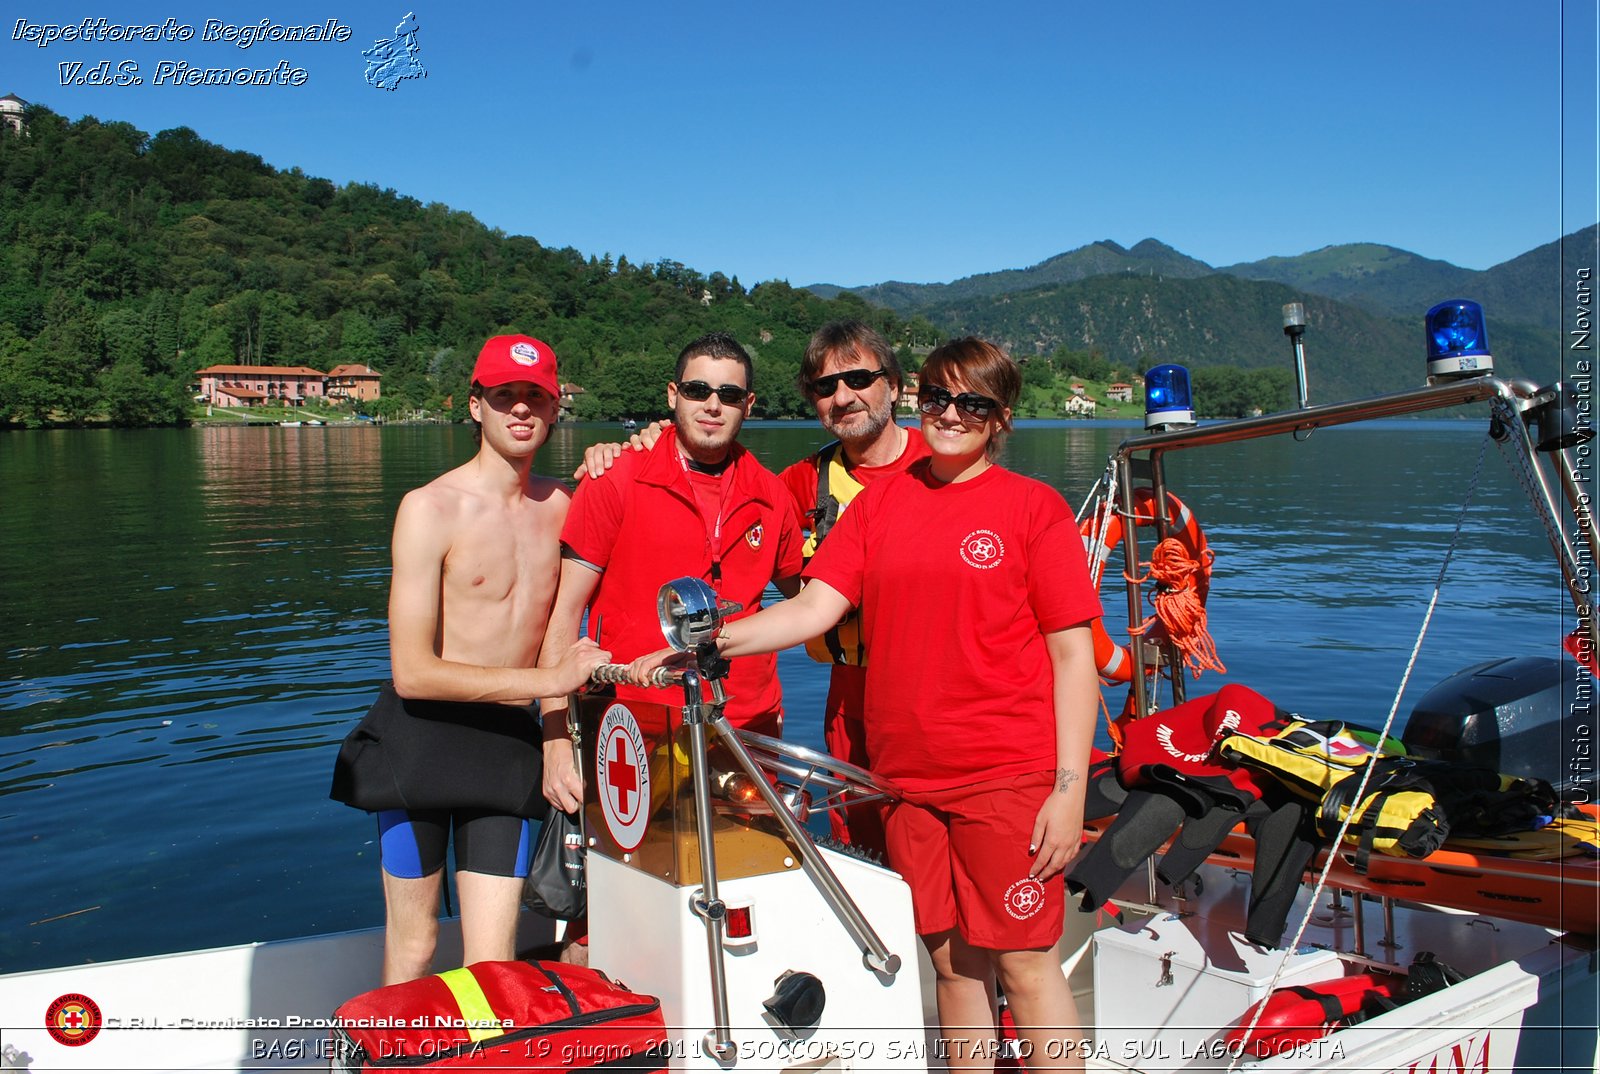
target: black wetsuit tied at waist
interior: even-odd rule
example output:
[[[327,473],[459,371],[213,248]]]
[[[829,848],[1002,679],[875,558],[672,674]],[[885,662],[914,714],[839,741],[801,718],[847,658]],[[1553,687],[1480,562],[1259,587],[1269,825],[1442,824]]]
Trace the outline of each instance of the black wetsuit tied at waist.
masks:
[[[425,810],[481,809],[521,817],[543,818],[549,809],[542,793],[542,732],[537,706],[402,699],[390,684],[384,685],[371,708],[340,746],[329,797],[369,812],[390,809]]]

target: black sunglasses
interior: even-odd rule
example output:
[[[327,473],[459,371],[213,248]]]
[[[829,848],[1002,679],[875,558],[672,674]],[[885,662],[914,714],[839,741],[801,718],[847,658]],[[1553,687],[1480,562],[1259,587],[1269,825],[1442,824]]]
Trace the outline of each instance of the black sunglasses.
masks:
[[[917,395],[919,412],[931,416],[942,415],[953,401],[962,418],[983,421],[1000,405],[997,401],[981,394],[966,392],[954,395],[945,388],[937,386],[920,386]]]
[[[714,388],[704,381],[692,380],[676,384],[679,394],[691,401],[700,402],[706,401],[714,392],[725,406],[741,406],[751,393],[747,388],[731,385],[724,385]]]
[[[841,381],[853,391],[860,392],[868,388],[876,379],[885,375],[887,371],[881,367],[876,370],[854,369],[822,376],[810,381],[809,388],[813,396],[819,398],[832,397]]]

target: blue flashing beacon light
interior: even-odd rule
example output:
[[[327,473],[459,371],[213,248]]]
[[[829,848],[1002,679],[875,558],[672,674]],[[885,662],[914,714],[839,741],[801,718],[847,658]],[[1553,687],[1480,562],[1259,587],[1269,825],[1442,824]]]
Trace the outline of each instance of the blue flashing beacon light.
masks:
[[[1480,304],[1469,300],[1453,299],[1434,305],[1426,314],[1425,325],[1428,353],[1428,374],[1430,381],[1435,378],[1454,379],[1492,374],[1494,364],[1488,346],[1484,316]]]
[[[1180,365],[1167,364],[1154,367],[1145,374],[1145,426],[1147,430],[1173,426],[1186,426],[1195,424],[1189,375],[1187,369]]]

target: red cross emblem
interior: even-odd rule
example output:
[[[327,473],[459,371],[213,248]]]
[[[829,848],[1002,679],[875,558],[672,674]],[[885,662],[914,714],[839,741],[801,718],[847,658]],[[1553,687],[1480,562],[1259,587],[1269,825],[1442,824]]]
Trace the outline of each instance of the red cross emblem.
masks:
[[[1016,920],[1025,920],[1035,915],[1044,907],[1045,893],[1042,883],[1035,878],[1027,877],[1013,883],[1006,891],[1004,897],[1004,906],[1007,913]]]
[[[647,745],[637,722],[625,704],[617,703],[610,706],[602,718],[596,741],[597,795],[608,832],[618,848],[624,852],[634,851],[643,842],[650,814],[651,784]]]
[[[1003,542],[998,534],[989,529],[979,529],[971,532],[962,541],[960,547],[960,556],[968,565],[980,569],[990,569],[997,566],[1003,557],[1005,550]]]
[[[611,739],[611,754],[607,768],[607,782],[614,792],[619,817],[625,820],[632,816],[636,807],[629,799],[638,789],[638,769],[630,760],[630,751],[624,738],[619,734]]]
[[[93,1000],[81,994],[67,994],[57,998],[47,1009],[45,1023],[49,1035],[58,1043],[71,1047],[81,1046],[94,1039],[100,1031],[102,1019],[100,1010]]]

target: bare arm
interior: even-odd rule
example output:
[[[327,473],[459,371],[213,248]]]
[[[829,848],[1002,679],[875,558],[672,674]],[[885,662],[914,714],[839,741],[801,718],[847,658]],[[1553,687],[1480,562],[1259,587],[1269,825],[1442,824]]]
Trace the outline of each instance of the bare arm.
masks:
[[[623,443],[608,442],[595,444],[585,449],[583,461],[572,475],[574,480],[579,480],[586,475],[592,479],[597,479],[605,474],[620,455],[626,450],[647,451],[652,448],[668,423],[659,420],[650,423]]]
[[[813,579],[791,598],[755,614],[725,625],[716,640],[720,655],[731,657],[774,652],[802,643],[832,627],[850,610],[851,604],[839,591],[822,581]]]
[[[441,579],[450,544],[448,528],[438,522],[433,505],[413,494],[403,499],[394,527],[389,623],[392,674],[396,690],[402,697],[452,701],[523,702],[546,693],[570,691],[585,682],[591,670],[609,657],[591,643],[567,649],[546,668],[490,667],[443,659],[440,654],[442,631]]]
[[[1090,626],[1086,624],[1044,635],[1052,666],[1057,762],[1053,787],[1035,821],[1030,852],[1037,851],[1031,874],[1045,881],[1061,873],[1077,854],[1081,846],[1087,770],[1096,723],[1099,696]]]
[[[716,645],[720,654],[728,658],[774,652],[802,643],[835,625],[852,607],[847,599],[827,583],[813,579],[791,598],[724,626],[716,638]],[[635,682],[644,683],[653,670],[666,664],[676,655],[674,650],[666,648],[637,659],[630,665],[630,675]]]
[[[573,812],[582,805],[582,782],[566,727],[570,691],[541,698],[544,735],[544,766],[543,791],[548,801],[565,812]],[[583,613],[600,581],[600,572],[575,559],[563,558],[560,579],[540,657],[541,666],[553,661],[577,641]]]

